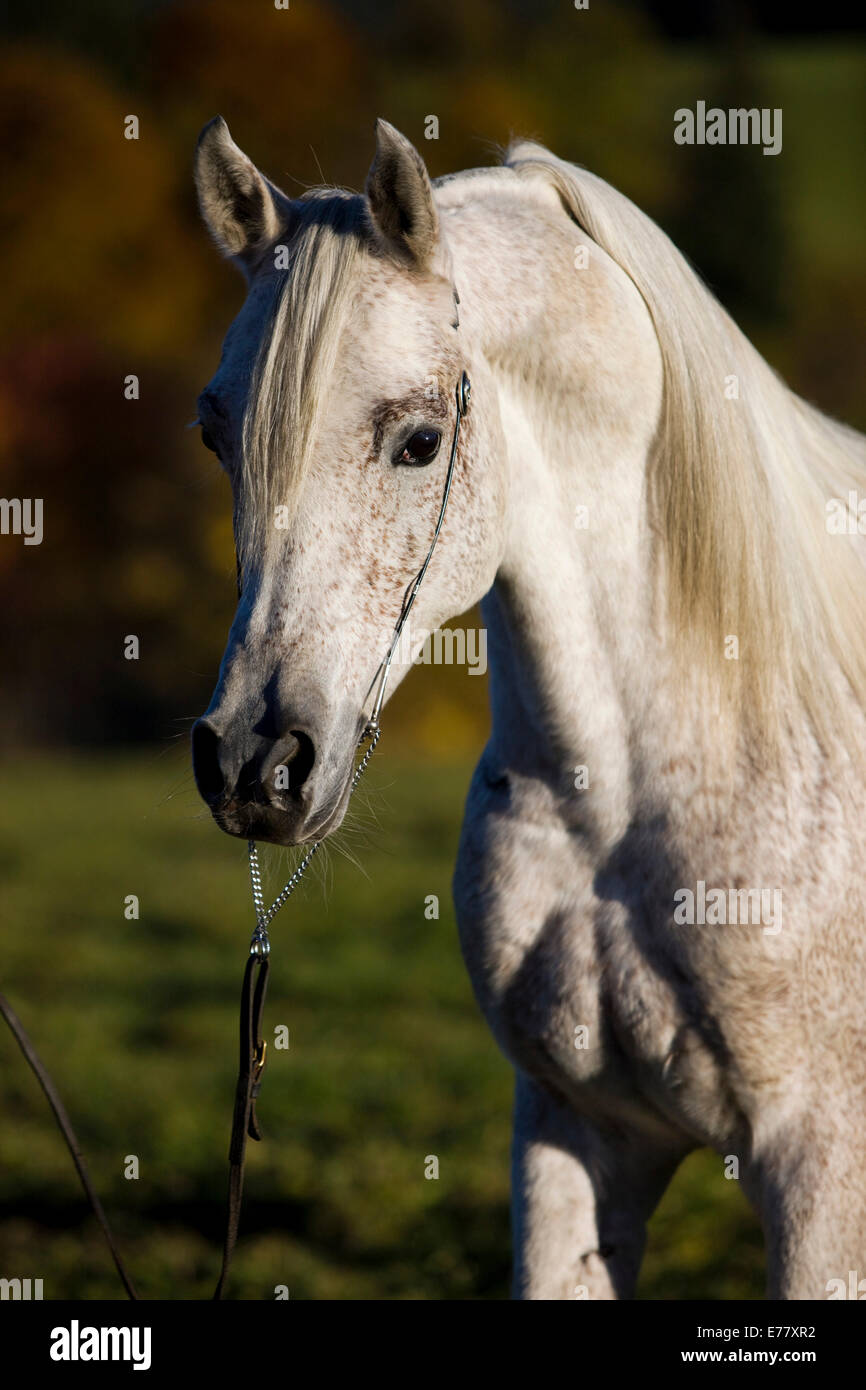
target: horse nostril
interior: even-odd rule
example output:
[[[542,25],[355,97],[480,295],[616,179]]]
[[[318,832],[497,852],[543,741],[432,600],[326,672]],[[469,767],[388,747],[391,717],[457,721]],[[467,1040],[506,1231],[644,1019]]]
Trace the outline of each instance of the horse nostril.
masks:
[[[220,737],[212,727],[200,719],[192,728],[192,758],[194,775],[198,789],[203,799],[209,804],[215,803],[225,795],[225,781],[220,765],[219,757]]]
[[[294,729],[275,746],[262,769],[262,784],[268,798],[279,802],[284,793],[298,793],[307,781],[315,763],[315,747],[309,735],[302,730]]]
[[[297,746],[289,765],[291,789],[298,790],[306,781],[312,771],[315,760],[315,748],[312,740],[303,730],[292,730],[291,735],[296,741]]]

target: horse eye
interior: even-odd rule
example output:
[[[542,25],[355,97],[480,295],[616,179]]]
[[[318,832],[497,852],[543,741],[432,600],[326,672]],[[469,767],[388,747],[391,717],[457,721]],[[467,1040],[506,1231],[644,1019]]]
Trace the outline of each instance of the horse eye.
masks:
[[[216,454],[218,451],[211,435],[206,429],[202,428],[201,431],[201,441],[206,448]]]
[[[423,429],[416,432],[408,441],[395,461],[402,464],[416,465],[429,463],[437,453],[441,439],[441,435],[439,431],[432,429]]]

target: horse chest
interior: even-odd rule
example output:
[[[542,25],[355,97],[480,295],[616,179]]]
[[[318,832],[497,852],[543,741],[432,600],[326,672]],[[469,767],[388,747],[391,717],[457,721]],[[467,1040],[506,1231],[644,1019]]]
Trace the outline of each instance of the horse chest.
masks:
[[[633,904],[641,895],[627,883],[600,885],[598,869],[566,840],[528,828],[488,824],[465,833],[454,882],[462,949],[478,1001],[502,1050],[517,1067],[568,1096],[579,1106],[623,1117],[624,1107],[659,1110],[708,1136],[728,1132],[732,1122],[722,1070],[721,1054],[709,1029],[697,1025],[679,962],[666,959],[652,930]]]
[[[514,1065],[567,1098],[580,1110],[618,1121],[664,1116],[705,1142],[719,1142],[736,1128],[739,1121],[727,1081],[723,1047],[707,1022],[697,1023],[679,991],[651,967],[633,937],[606,940],[606,924],[595,915],[554,908],[530,941],[521,938],[519,923],[495,913],[473,920],[474,940],[463,945],[476,994],[497,1042]]]
[[[615,1042],[618,1035],[627,1033],[636,1052],[642,1049],[638,1034],[644,1034],[644,1051],[653,1052],[652,1036],[664,1030],[663,1017],[649,1018],[652,1003],[643,998],[610,997],[608,973],[593,914],[553,902],[537,916],[531,916],[514,899],[489,904],[487,911],[474,915],[463,939],[464,954],[479,1002],[502,1048],[513,1062],[531,1072],[556,1073],[573,1084],[597,1083],[622,1062]]]

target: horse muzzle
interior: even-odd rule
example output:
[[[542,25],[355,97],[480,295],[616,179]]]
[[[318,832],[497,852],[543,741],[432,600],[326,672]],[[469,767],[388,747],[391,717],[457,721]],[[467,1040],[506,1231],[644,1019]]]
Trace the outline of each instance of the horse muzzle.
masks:
[[[356,738],[326,739],[308,722],[294,721],[290,732],[278,739],[235,737],[230,730],[221,733],[218,720],[209,715],[197,720],[192,732],[193,769],[198,790],[221,830],[240,838],[291,846],[322,838],[340,826],[348,803]],[[324,742],[345,744],[345,757],[338,764],[333,756],[323,757]]]

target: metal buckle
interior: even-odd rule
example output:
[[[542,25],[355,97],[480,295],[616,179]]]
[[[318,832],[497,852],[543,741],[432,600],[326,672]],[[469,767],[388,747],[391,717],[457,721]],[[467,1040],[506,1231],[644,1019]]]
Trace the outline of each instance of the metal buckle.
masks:
[[[270,942],[266,928],[257,927],[254,931],[251,939],[250,948],[250,954],[263,961],[270,953]]]

